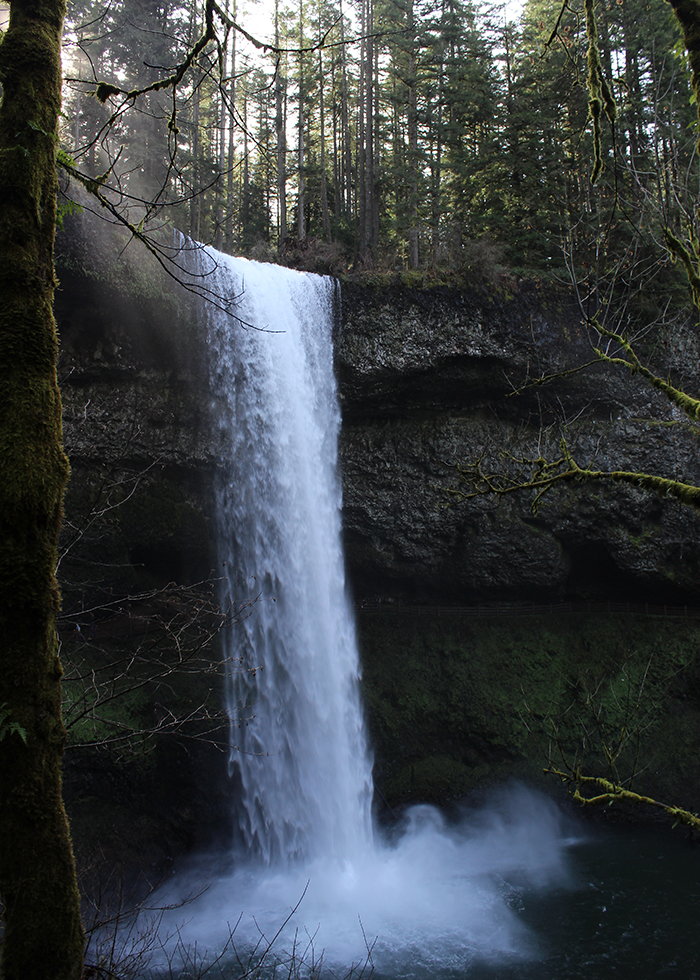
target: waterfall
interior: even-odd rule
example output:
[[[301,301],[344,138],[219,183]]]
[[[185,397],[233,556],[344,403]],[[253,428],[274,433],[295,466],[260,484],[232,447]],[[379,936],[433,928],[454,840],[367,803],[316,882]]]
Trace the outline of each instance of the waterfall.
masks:
[[[341,490],[336,466],[340,415],[333,368],[334,283],[331,279],[225,256],[204,249],[199,262],[211,270],[207,286],[219,296],[236,297],[235,318],[209,303],[207,309],[211,380],[221,468],[217,497],[219,557],[225,576],[224,605],[257,596],[251,615],[230,629],[225,641],[228,670],[228,710],[231,723],[231,770],[240,782],[239,827],[246,849],[269,865],[325,857],[342,862],[357,858],[370,844],[371,769],[359,696],[359,669],[353,617],[345,585],[340,516]]]
[[[184,978],[201,950],[229,957],[223,976],[238,978],[241,956],[260,967],[284,963],[284,976],[362,976],[372,964],[386,976],[463,978],[479,963],[520,963],[538,958],[536,944],[516,913],[522,895],[566,882],[563,825],[552,803],[517,787],[453,824],[428,805],[409,808],[389,839],[373,838],[370,818],[371,770],[359,694],[359,669],[353,620],[344,580],[337,453],[340,414],[333,373],[334,283],[329,279],[232,258],[198,245],[190,250],[189,266],[195,285],[215,300],[204,305],[215,437],[220,464],[216,499],[223,605],[256,599],[242,622],[233,625],[226,637],[227,697],[231,729],[230,771],[240,791],[235,813],[243,852],[203,858],[168,886],[162,902],[171,908],[158,919],[164,954],[163,975],[172,976],[175,959],[182,957]]]

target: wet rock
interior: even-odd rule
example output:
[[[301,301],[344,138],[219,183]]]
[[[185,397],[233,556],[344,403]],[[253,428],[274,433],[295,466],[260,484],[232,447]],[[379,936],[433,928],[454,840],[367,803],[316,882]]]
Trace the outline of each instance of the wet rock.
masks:
[[[543,387],[527,385],[528,378],[557,373],[590,360],[591,350],[577,312],[559,297],[541,295],[532,284],[524,284],[512,295],[450,290],[363,289],[355,284],[344,290],[342,326],[336,356],[344,421],[341,445],[345,534],[350,576],[358,596],[381,593],[410,601],[465,604],[499,600],[608,599],[634,601],[697,602],[700,592],[697,550],[700,526],[695,513],[630,486],[606,483],[567,485],[550,493],[533,514],[534,492],[506,497],[456,500],[454,492],[474,489],[460,480],[458,467],[482,458],[487,469],[502,471],[522,457],[558,458],[562,433],[579,462],[600,469],[643,471],[700,483],[696,431],[642,380],[597,365]],[[687,344],[675,347],[673,368],[693,386],[696,368]]]

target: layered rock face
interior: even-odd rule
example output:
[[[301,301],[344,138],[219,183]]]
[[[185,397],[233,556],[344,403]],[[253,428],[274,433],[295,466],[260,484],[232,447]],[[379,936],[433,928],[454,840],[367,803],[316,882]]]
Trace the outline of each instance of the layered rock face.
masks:
[[[549,760],[558,766],[578,760],[588,772],[628,781],[640,791],[696,809],[700,798],[697,621],[613,615],[499,617],[495,602],[556,604],[562,600],[698,606],[700,522],[691,510],[632,487],[609,482],[569,484],[548,494],[532,513],[533,492],[458,500],[448,491],[474,489],[460,480],[459,467],[482,458],[484,470],[518,473],[517,458],[558,458],[562,436],[581,465],[655,473],[693,483],[700,481],[697,430],[642,380],[599,365],[568,373],[593,359],[579,311],[526,283],[507,291],[344,287],[342,327],[336,349],[344,421],[341,449],[348,567],[360,607],[359,624],[369,722],[376,755],[375,779],[388,800],[428,799],[443,803],[490,782],[516,775],[538,781]],[[658,336],[658,350],[647,350],[692,393],[698,390],[698,349],[691,330]],[[470,606],[485,603],[482,615],[439,615],[423,606]],[[561,375],[545,387],[530,383],[544,375]],[[621,750],[611,771],[604,753]]]
[[[696,431],[640,378],[596,365],[541,386],[532,384],[536,378],[568,371],[593,359],[579,312],[559,298],[540,293],[529,283],[510,290],[473,291],[344,286],[342,328],[336,350],[344,420],[342,452],[346,542],[349,568],[358,596],[421,602],[468,605],[492,600],[550,602],[564,599],[694,603],[698,597],[698,518],[689,510],[632,487],[607,483],[567,485],[548,494],[532,514],[533,491],[502,498],[458,499],[448,491],[474,489],[459,477],[458,467],[483,458],[485,469],[514,471],[514,458],[558,458],[562,435],[580,464],[600,469],[642,470],[696,484],[700,479]],[[693,392],[697,381],[697,351],[685,334],[661,338],[662,366],[669,365]]]
[[[58,257],[59,289],[56,295],[56,312],[61,341],[59,376],[64,406],[64,437],[72,468],[66,510],[75,534],[66,533],[67,542],[77,535],[66,557],[66,563],[95,562],[87,577],[93,592],[105,569],[105,589],[133,591],[171,582],[193,582],[210,576],[214,559],[209,496],[217,458],[211,421],[204,338],[190,294],[175,281],[167,280],[157,263],[144,249],[131,246],[120,255],[113,240],[100,240],[101,225],[82,221],[80,232],[59,240]],[[71,591],[79,572],[67,566],[64,589]]]

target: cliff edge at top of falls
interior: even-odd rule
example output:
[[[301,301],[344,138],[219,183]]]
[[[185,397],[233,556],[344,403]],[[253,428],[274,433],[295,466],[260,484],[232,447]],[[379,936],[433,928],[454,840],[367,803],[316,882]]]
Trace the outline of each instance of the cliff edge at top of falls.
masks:
[[[598,416],[641,414],[664,415],[663,404],[645,382],[595,364],[590,341],[573,295],[560,286],[528,280],[499,284],[452,287],[444,284],[418,287],[389,281],[379,285],[370,277],[343,281],[341,326],[336,342],[336,366],[346,422],[395,407],[398,413],[478,407],[481,403],[498,402],[499,416],[520,419],[533,409],[576,409],[586,406]],[[700,342],[686,328],[657,330],[652,355],[662,352],[660,371],[673,371],[680,383],[696,389],[699,379]],[[553,376],[548,386],[524,385],[543,375]],[[512,397],[515,388],[525,386],[517,397]],[[585,365],[587,369],[572,373],[572,369]],[[651,351],[647,341],[643,353]]]
[[[563,600],[696,603],[700,586],[698,551],[700,525],[694,512],[640,490],[618,484],[568,485],[547,495],[535,516],[530,509],[533,494],[455,501],[446,491],[461,487],[457,467],[481,458],[493,469],[503,468],[503,456],[557,459],[562,434],[580,462],[601,469],[638,470],[700,482],[696,430],[671,409],[668,402],[641,379],[597,364],[539,387],[526,382],[542,375],[558,375],[591,361],[591,347],[579,313],[566,293],[524,282],[506,289],[411,289],[392,284],[380,290],[357,283],[345,284],[336,360],[344,422],[341,440],[346,548],[350,575],[359,597],[463,605],[492,601],[549,602]],[[686,327],[656,335],[657,350],[645,348],[652,356],[661,351],[661,372],[671,371],[690,392],[697,390],[698,343]]]
[[[336,344],[336,362],[345,420],[395,410],[402,414],[414,409],[444,408],[452,404],[464,407],[508,389],[503,374],[504,367],[523,373],[535,342],[547,349],[550,360],[557,360],[557,346],[552,342],[556,336],[534,283],[522,283],[515,299],[502,290],[468,290],[446,287],[418,288],[390,282],[381,286],[354,280],[342,284],[342,324]]]

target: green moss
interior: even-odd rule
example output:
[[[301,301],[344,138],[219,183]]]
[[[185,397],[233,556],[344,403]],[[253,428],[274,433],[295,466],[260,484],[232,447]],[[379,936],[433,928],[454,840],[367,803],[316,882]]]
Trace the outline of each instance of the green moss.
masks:
[[[42,0],[36,3],[12,2],[9,27],[0,44],[0,78],[3,90],[0,105],[0,369],[3,379],[3,406],[0,415],[0,450],[4,474],[0,486],[0,701],[26,733],[26,743],[5,738],[0,745],[0,901],[4,908],[1,973],[5,978],[76,980],[81,976],[83,935],[69,832],[61,798],[61,759],[65,735],[60,718],[60,670],[54,624],[59,598],[55,578],[56,546],[68,466],[62,447],[60,398],[56,382],[56,333],[52,310],[54,286],[53,249],[56,212],[55,144],[61,88],[61,29],[65,8],[62,0]]]
[[[152,755],[158,746],[159,723],[165,721],[165,733],[172,729],[188,738],[196,737],[201,730],[209,730],[223,703],[222,660],[216,642],[202,643],[202,623],[196,620],[196,610],[183,609],[178,623],[172,619],[172,609],[163,610],[154,603],[134,607],[131,613],[98,621],[93,637],[80,639],[68,630],[63,638],[64,680],[64,715],[71,749],[99,742],[101,751],[119,759],[139,760],[138,765],[152,766]],[[182,620],[192,619],[191,630],[182,629]]]
[[[137,677],[126,679],[120,684],[111,683],[109,696],[114,697],[95,710],[93,706],[99,696],[97,692],[86,686],[82,680],[74,679],[70,671],[64,683],[64,700],[66,721],[68,727],[69,747],[103,742],[106,746],[114,739],[128,732],[149,732],[154,726],[155,722],[151,697],[146,688],[133,689],[129,686],[139,681]],[[138,733],[131,738],[128,749],[130,755],[138,754],[150,759],[156,741]],[[102,684],[106,683],[103,666],[97,663],[93,670],[93,676]]]
[[[341,283],[350,283],[359,284],[372,290],[381,291],[394,287],[412,290],[424,290],[450,288],[463,288],[473,286],[473,281],[469,276],[459,272],[444,269],[440,270],[429,270],[394,271],[361,271],[348,273],[339,277]]]
[[[390,799],[451,799],[479,781],[517,774],[540,780],[555,727],[560,748],[570,759],[583,758],[584,764],[607,776],[608,768],[602,744],[612,745],[621,732],[639,730],[641,738],[632,737],[616,762],[622,774],[647,767],[639,787],[653,789],[661,785],[680,804],[690,804],[700,792],[683,778],[683,767],[694,772],[696,765],[692,739],[700,718],[696,699],[683,696],[683,686],[691,683],[700,636],[700,624],[694,621],[575,615],[482,620],[386,613],[360,615],[360,636],[369,724],[377,760],[376,775],[380,787]],[[672,736],[682,717],[685,735],[677,737],[685,752],[682,764],[674,755]]]
[[[633,546],[637,548],[641,547],[642,543],[653,536],[653,531],[651,528],[647,528],[638,535],[635,535],[629,532],[628,539]]]

